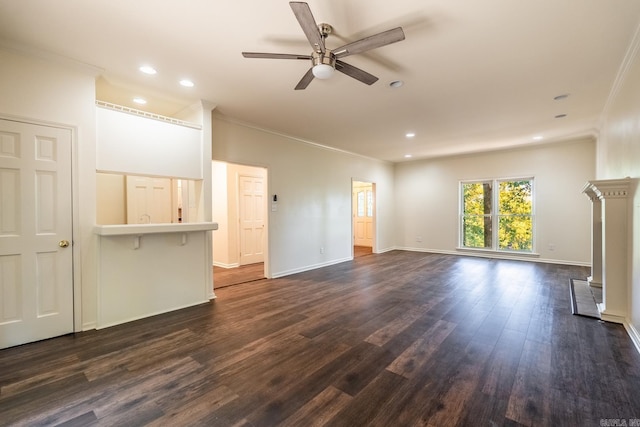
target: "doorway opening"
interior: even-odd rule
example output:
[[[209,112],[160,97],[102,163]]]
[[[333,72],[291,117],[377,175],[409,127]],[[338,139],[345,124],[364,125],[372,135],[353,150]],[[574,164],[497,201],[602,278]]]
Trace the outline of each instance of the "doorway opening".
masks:
[[[353,180],[352,183],[352,216],[353,256],[356,257],[367,255],[372,253],[375,246],[375,212],[376,208],[375,201],[375,183]]]
[[[214,288],[218,289],[222,287],[261,280],[268,277],[268,253],[267,168],[212,161],[212,204],[213,220],[218,223],[218,229],[213,235],[213,266]]]

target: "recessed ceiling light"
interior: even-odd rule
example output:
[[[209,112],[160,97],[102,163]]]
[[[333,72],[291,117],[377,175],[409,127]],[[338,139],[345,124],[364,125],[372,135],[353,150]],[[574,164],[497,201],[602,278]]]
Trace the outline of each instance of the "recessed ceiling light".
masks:
[[[567,114],[559,114],[555,116],[556,119],[560,118],[564,118],[567,117]]]
[[[138,69],[145,74],[154,75],[158,72],[152,67],[147,65],[143,66],[142,66]]]
[[[402,86],[403,86],[404,82],[400,80],[395,80],[397,81],[393,81],[388,85],[393,88],[398,88]]]
[[[415,137],[416,134],[413,132],[409,132],[404,135],[408,138],[412,138]]]
[[[553,99],[556,100],[556,101],[565,99],[569,97],[569,95],[570,94],[566,93],[554,97]]]
[[[410,158],[413,156],[410,154],[405,154],[404,157],[406,158]]]
[[[539,135],[536,135],[535,137],[534,135],[532,139],[536,141],[539,141],[543,139],[543,136]]]
[[[181,86],[188,87],[194,87],[194,85],[193,81],[187,79],[183,79],[179,82]]]
[[[133,102],[137,104],[142,105],[146,104],[148,102],[144,99],[139,97],[137,97],[133,99]]]

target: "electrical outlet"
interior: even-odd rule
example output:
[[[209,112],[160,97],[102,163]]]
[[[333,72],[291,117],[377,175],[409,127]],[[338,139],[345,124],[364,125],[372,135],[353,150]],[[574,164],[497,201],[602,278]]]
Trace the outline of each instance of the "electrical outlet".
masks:
[[[421,236],[417,236],[416,238],[416,242],[420,243],[422,242],[422,238]]]
[[[320,254],[324,254],[324,248],[322,245],[320,248]]]
[[[548,250],[550,251],[554,251],[556,247],[555,244],[552,243],[548,245]]]

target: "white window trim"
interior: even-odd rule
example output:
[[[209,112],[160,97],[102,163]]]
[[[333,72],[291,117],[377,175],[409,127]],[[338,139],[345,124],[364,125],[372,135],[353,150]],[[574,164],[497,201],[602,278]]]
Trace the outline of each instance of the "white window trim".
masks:
[[[518,257],[539,257],[540,255],[536,250],[537,243],[536,208],[536,189],[535,176],[520,176],[516,177],[492,178],[460,180],[458,184],[458,237],[456,250],[479,253],[507,255]],[[463,184],[472,183],[491,183],[493,189],[499,189],[499,182],[512,181],[523,181],[528,180],[532,182],[532,211],[531,215],[532,219],[532,251],[519,251],[515,250],[499,249],[498,228],[499,225],[498,220],[498,192],[493,191],[491,205],[492,229],[494,234],[492,234],[492,248],[475,248],[463,246],[463,218],[464,194],[462,188]]]

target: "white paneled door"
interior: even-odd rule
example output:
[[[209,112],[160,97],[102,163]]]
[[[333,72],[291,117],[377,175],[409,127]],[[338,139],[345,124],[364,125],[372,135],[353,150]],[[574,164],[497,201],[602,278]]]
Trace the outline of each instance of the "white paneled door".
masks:
[[[372,183],[368,183],[353,181],[353,223],[354,245],[360,246],[373,247],[374,220],[374,191]]]
[[[158,178],[135,176],[127,176],[126,181],[127,190],[126,194],[127,206],[127,224],[142,224],[151,223],[155,224],[172,222],[172,206],[171,179],[167,178]]]
[[[0,348],[8,347],[73,332],[72,222],[71,139],[71,130],[0,119]]]
[[[264,179],[262,177],[239,175],[239,201],[240,231],[240,265],[244,265],[261,262],[264,262],[264,246],[265,208],[266,199],[265,201]]]

